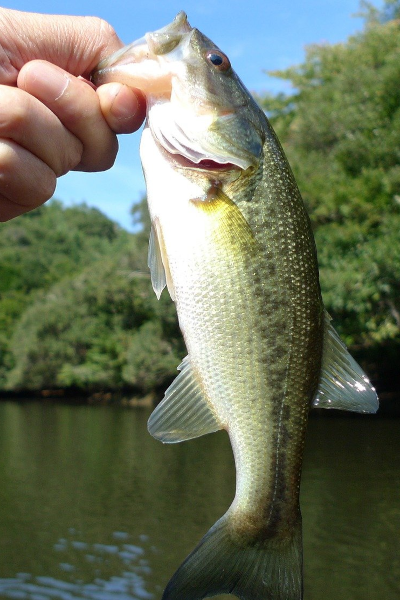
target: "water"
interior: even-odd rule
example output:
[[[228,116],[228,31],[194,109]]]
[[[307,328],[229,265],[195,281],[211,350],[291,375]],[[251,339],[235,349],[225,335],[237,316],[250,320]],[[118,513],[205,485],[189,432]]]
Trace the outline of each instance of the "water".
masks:
[[[235,476],[229,440],[224,432],[175,446],[164,446],[150,437],[146,429],[147,411],[117,408],[5,402],[0,404],[0,599],[58,600],[156,600],[175,569],[209,527],[228,507],[233,496]],[[305,563],[305,600],[397,600],[400,596],[400,460],[399,421],[395,419],[318,417],[310,421],[302,487]]]

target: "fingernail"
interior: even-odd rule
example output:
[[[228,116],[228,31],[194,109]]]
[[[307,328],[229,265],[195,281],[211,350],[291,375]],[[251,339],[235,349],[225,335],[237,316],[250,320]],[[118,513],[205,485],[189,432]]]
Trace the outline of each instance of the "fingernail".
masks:
[[[133,118],[137,113],[139,106],[136,96],[127,86],[116,83],[114,84],[109,84],[109,92],[113,97],[110,108],[110,111],[114,118],[119,121],[124,121]]]
[[[58,100],[64,94],[70,83],[70,79],[67,73],[54,65],[47,63],[36,61],[27,67],[24,79],[24,88],[39,99],[47,103],[54,102]]]

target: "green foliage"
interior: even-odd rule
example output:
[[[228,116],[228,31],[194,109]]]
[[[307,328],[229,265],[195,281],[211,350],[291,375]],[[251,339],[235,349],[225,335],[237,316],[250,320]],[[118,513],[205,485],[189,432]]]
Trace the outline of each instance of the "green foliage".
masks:
[[[385,23],[390,20],[397,19],[400,17],[400,0],[386,0],[383,6],[380,10],[377,8],[370,2],[366,0],[362,0],[360,3],[361,9],[362,9],[359,15],[365,18],[367,24]]]
[[[323,296],[328,309],[348,343],[364,348],[390,341],[400,343],[400,88],[400,24],[398,20],[388,20],[388,14],[399,16],[399,2],[389,1],[381,12],[369,9],[365,30],[342,44],[309,47],[304,64],[273,74],[293,82],[294,90],[291,95],[262,99],[263,104],[284,146],[310,214],[315,231],[319,258]]]
[[[162,386],[172,378],[184,350],[173,306],[166,296],[158,303],[152,290],[146,265],[147,243],[142,232],[132,235],[122,230],[100,213],[86,207],[65,208],[59,203],[52,203],[47,207],[6,224],[0,235],[0,245],[5,249],[10,239],[15,240],[3,254],[2,265],[8,277],[0,295],[0,348],[2,352],[1,387],[9,390],[72,387],[90,390],[133,388],[143,392]],[[143,202],[138,210],[144,212]]]
[[[176,346],[173,339],[166,339],[162,326],[161,321],[147,321],[137,330],[131,338],[127,351],[127,358],[126,365],[123,369],[122,373],[124,381],[130,384],[138,385],[142,389],[146,391],[157,388],[170,378],[172,373],[176,374],[176,369],[183,354],[178,354]]]
[[[106,253],[111,245],[115,245],[118,240],[123,242],[127,234],[96,209],[83,205],[78,208],[63,208],[59,202],[53,201],[47,205],[2,225],[0,239],[0,274],[6,276],[0,279],[0,291],[22,290],[26,293],[38,288],[47,288],[64,276],[71,275],[90,261]]]
[[[386,348],[392,363],[400,344],[400,25],[400,0],[387,0],[381,12],[365,1],[363,5],[366,24],[364,31],[342,44],[309,47],[304,64],[273,74],[293,82],[293,94],[262,98],[262,103],[283,143],[311,216],[318,250],[323,294],[327,308],[347,343],[376,357]],[[147,265],[149,218],[144,200],[133,208],[132,216],[139,229],[134,235],[125,232],[98,211],[84,206],[66,208],[55,202],[2,225],[0,231],[0,390],[9,390],[69,387],[94,390],[132,388],[144,392],[163,387],[176,375],[176,366],[185,353],[173,306],[165,292],[158,303],[151,289]]]

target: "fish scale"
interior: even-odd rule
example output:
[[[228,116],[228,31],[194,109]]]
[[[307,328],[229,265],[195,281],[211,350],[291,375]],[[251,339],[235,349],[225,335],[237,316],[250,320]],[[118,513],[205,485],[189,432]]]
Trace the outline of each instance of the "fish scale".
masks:
[[[177,443],[225,428],[229,432],[237,473],[235,498],[227,512],[217,521],[170,579],[162,600],[194,600],[229,592],[245,600],[302,600],[302,538],[299,489],[309,407],[314,406],[375,413],[378,406],[375,389],[341,342],[323,308],[318,275],[317,256],[309,219],[286,157],[268,121],[232,69],[228,57],[197,29],[191,27],[181,12],[171,24],[142,38],[101,62],[93,76],[96,84],[117,80],[142,90],[147,100],[147,121],[142,137],[141,150],[152,228],[148,253],[153,287],[158,297],[166,285],[174,301],[188,353],[179,367],[179,374],[149,419],[149,433],[166,443]]]

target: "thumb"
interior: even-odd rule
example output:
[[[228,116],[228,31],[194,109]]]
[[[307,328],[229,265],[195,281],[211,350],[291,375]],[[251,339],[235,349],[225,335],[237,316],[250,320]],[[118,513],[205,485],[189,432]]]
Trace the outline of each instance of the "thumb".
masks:
[[[79,17],[30,13],[0,8],[0,31],[2,32],[0,42],[0,84],[15,85],[19,71],[25,63],[35,59],[42,59],[57,65],[74,75],[88,76],[100,60],[123,46],[112,26],[102,19],[95,17]]]

